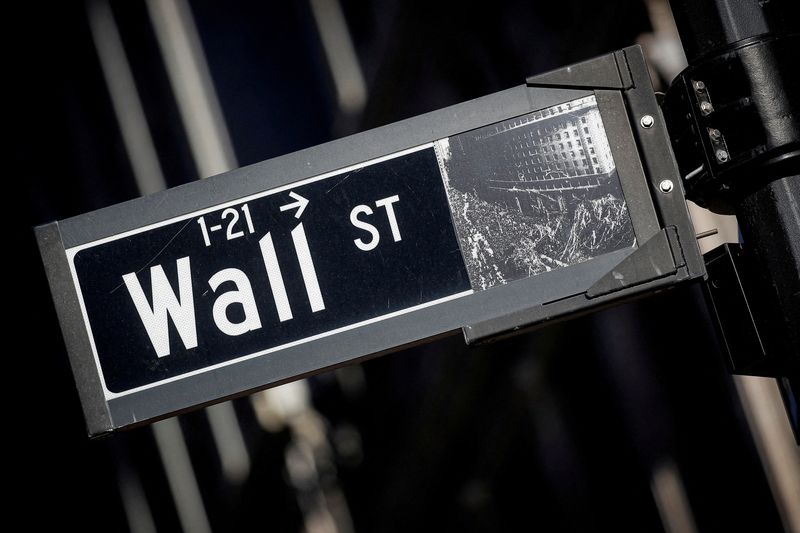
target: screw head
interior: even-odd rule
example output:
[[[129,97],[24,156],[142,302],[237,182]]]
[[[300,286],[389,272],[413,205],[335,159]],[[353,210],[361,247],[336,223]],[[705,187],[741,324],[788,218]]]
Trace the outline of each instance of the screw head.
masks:
[[[655,121],[653,116],[652,116],[648,114],[643,116],[642,116],[640,120],[640,123],[642,127],[648,129],[652,127],[653,126]]]
[[[659,189],[664,193],[669,193],[673,191],[674,185],[672,181],[667,179],[664,180],[659,183]]]
[[[728,161],[729,157],[729,155],[727,151],[723,149],[719,149],[721,150],[717,150],[715,154],[718,161],[722,163],[724,163]]]
[[[697,80],[693,84],[696,91],[701,92],[705,91],[706,87],[705,83],[702,81]]]
[[[718,129],[712,128],[708,131],[710,138],[714,141],[718,141],[721,137],[721,133]]]
[[[713,112],[713,107],[711,103],[706,101],[705,101],[700,104],[700,108],[701,112],[705,115],[707,115]]]

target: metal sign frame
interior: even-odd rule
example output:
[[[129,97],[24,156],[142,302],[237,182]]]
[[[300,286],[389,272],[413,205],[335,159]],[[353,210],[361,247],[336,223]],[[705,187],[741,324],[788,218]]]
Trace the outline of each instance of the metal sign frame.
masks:
[[[386,353],[462,330],[468,344],[489,340],[552,320],[575,315],[706,275],[688,215],[679,175],[640,48],[633,47],[530,79],[521,86],[186,185],[37,228],[36,232],[82,403],[89,433],[92,437],[120,428],[133,426]],[[252,196],[445,139],[452,136],[588,96],[595,96],[608,138],[638,245],[504,285],[392,314],[282,347],[268,354],[236,360],[208,371],[191,373],[125,395],[109,395],[102,382],[67,250],[76,248]]]

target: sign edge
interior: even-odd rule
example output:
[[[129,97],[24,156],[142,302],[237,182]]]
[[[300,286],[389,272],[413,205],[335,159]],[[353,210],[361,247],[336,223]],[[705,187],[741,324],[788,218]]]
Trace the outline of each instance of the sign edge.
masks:
[[[44,265],[51,293],[75,380],[89,436],[94,437],[114,430],[114,424],[103,393],[103,387],[97,371],[88,335],[83,323],[83,317],[63,244],[59,223],[52,222],[34,228],[38,246]]]

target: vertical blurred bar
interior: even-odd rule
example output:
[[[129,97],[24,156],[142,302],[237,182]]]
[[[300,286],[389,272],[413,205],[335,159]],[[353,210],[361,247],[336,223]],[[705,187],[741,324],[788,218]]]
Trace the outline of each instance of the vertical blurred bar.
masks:
[[[774,379],[749,376],[734,376],[734,382],[739,393],[747,420],[750,427],[783,523],[787,531],[800,533],[800,451],[795,443],[786,419],[779,391]]]
[[[118,121],[126,151],[128,155],[139,191],[144,196],[164,189],[166,185],[141,103],[113,14],[107,0],[91,0],[87,5],[89,24],[103,75],[108,88],[113,108]]]
[[[342,113],[351,115],[360,113],[366,104],[367,96],[366,85],[341,6],[338,0],[310,0],[310,4],[337,94],[337,102]]]
[[[237,165],[234,151],[211,78],[191,11],[185,0],[147,0],[147,6],[161,51],[165,61],[168,75],[189,140],[191,150],[201,177],[206,177],[232,169]]]
[[[191,150],[200,175],[204,177],[228,170],[237,165],[233,148],[190,8],[184,0],[147,0],[147,6],[188,137]],[[322,488],[314,457],[330,453],[323,431],[308,431],[309,427],[325,427],[322,419],[311,405],[306,382],[298,382],[260,394],[269,404],[281,396],[296,408],[296,416],[279,418],[293,427],[293,442],[288,449],[305,449],[315,494],[314,503],[306,506],[304,514],[308,531],[351,531],[352,525],[344,497],[336,487]],[[312,8],[335,83],[340,110],[345,114],[356,114],[362,110],[366,102],[366,88],[341,8],[336,0],[323,0],[313,4]],[[227,402],[207,409],[212,432],[226,476],[230,481],[245,479],[250,467],[249,456],[231,403]],[[179,426],[159,427],[160,439],[166,443],[162,451],[165,463],[174,459],[178,462],[171,467],[170,483],[175,492],[185,482],[189,488],[196,485],[190,462],[180,459],[185,448]],[[191,504],[195,497],[190,489],[187,501],[181,503],[186,513],[193,515],[203,508]],[[287,470],[292,473],[296,464],[287,457]],[[329,497],[337,503],[331,509],[327,502]],[[251,400],[258,406],[257,395]],[[183,529],[194,530],[185,523]],[[198,490],[195,498],[201,498]]]
[[[189,6],[184,0],[147,0],[147,6],[161,52],[164,58],[170,83],[173,89],[192,152],[200,177],[206,177],[229,170],[237,166],[235,155]],[[232,402],[225,402],[211,407],[206,410],[215,444],[219,453],[225,478],[232,483],[242,483],[250,472],[250,459]]]
[[[250,474],[250,459],[241,431],[233,404],[229,401],[206,408],[206,413],[208,417],[213,438],[220,455],[222,466],[223,474],[228,481],[235,484],[243,483]]]
[[[138,475],[126,462],[120,460],[118,463],[118,482],[128,526],[131,533],[154,533],[157,531],[154,520]]]
[[[159,453],[163,462],[168,483],[172,492],[178,515],[183,531],[194,533],[211,533],[211,528],[205,510],[197,481],[191,463],[185,440],[178,419],[174,417],[153,424],[153,430]]]
[[[146,118],[113,13],[107,0],[92,0],[87,6],[90,27],[102,69],[140,194],[148,194],[163,190],[166,186]],[[153,426],[154,437],[163,462],[180,521],[185,531],[211,531],[181,429],[177,419],[171,419]],[[131,530],[156,530],[139,481],[120,463],[120,490]]]
[[[651,490],[666,533],[693,533],[697,530],[681,476],[674,461],[668,460],[655,465],[651,480]]]

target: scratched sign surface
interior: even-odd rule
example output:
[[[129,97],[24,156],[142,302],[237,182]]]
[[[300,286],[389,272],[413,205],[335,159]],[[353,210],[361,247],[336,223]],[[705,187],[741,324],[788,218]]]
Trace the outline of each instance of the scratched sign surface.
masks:
[[[381,161],[314,179],[175,220],[70,252],[107,392],[118,394],[242,357],[262,354],[281,346],[471,289],[453,228],[434,148],[430,146]]]
[[[106,400],[250,358],[266,356],[279,350],[483,290],[634,245],[633,232],[594,97],[588,97],[492,125],[104,239],[66,250]]]

